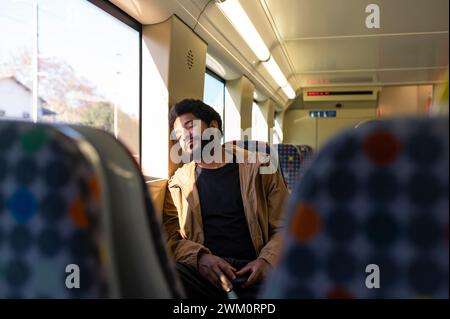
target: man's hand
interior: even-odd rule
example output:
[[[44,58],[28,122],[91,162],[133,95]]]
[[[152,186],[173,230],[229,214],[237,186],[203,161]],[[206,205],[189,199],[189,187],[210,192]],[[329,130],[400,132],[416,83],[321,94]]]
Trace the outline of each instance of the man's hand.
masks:
[[[233,288],[230,281],[236,279],[236,269],[227,262],[221,258],[217,256],[210,254],[205,253],[200,255],[198,259],[198,269],[201,275],[207,279],[213,284],[219,288],[221,288],[227,292]]]
[[[249,263],[236,273],[236,276],[242,276],[247,273],[250,273],[250,275],[247,280],[247,281],[243,283],[241,287],[244,288],[260,282],[264,279],[268,271],[270,270],[271,266],[266,260],[261,258],[257,258],[257,259]]]

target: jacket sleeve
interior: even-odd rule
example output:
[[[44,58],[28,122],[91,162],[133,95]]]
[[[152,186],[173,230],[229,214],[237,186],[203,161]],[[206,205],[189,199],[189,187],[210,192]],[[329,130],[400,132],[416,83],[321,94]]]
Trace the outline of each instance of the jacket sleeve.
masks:
[[[282,219],[285,202],[287,198],[288,192],[287,188],[281,174],[278,172],[271,174],[261,174],[262,182],[266,196],[268,216],[269,240],[260,252],[259,257],[264,259],[273,266],[274,266],[278,259],[281,252],[282,239],[281,235]]]
[[[174,257],[176,262],[184,263],[196,268],[198,267],[197,260],[199,253],[211,253],[209,249],[200,244],[182,237],[180,230],[180,226],[178,214],[178,211],[173,201],[181,202],[181,191],[177,188],[173,190],[169,189],[166,192],[163,213],[163,222],[167,237],[169,253]]]

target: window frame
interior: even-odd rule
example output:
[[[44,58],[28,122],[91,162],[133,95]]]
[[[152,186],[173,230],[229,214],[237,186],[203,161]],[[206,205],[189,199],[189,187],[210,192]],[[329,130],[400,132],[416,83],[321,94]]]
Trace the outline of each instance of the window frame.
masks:
[[[93,4],[104,11],[137,31],[141,34],[142,34],[142,28],[143,28],[141,23],[129,15],[121,9],[112,3],[106,0],[86,0],[89,2]]]

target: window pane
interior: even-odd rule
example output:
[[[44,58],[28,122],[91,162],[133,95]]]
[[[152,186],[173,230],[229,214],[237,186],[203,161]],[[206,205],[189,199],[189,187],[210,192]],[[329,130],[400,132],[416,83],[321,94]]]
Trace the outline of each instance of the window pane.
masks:
[[[32,0],[1,0],[0,3],[0,119],[6,118],[10,119],[31,120],[32,93],[31,58],[30,56],[32,48],[33,30]]]
[[[40,55],[39,92],[47,104],[43,117],[43,121],[79,123],[96,127],[109,131],[124,142],[137,159],[139,155],[139,33],[125,24],[85,0],[67,0],[63,1],[47,0],[39,0],[39,47]]]
[[[38,104],[38,121],[75,123],[92,126],[106,130],[122,140],[139,161],[139,120],[139,50],[140,38],[138,32],[85,0],[37,0],[37,26],[34,21],[33,0],[0,0],[0,118],[32,119],[33,85],[32,61],[38,61],[38,84],[37,88]],[[33,49],[33,40],[38,38],[38,55]]]
[[[223,123],[222,126],[224,132],[224,110],[225,88],[225,83],[219,80],[207,73],[205,73],[204,97],[203,98],[204,102],[214,108],[220,115]]]

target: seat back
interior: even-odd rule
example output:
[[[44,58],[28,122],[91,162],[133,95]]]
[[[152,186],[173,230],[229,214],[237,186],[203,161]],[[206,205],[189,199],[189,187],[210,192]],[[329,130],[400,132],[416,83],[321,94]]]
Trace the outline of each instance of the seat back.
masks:
[[[108,196],[110,222],[111,220],[111,244],[113,252],[113,259],[118,277],[118,284],[120,288],[120,296],[126,298],[175,298],[183,296],[181,285],[175,273],[175,267],[172,260],[168,258],[161,223],[161,219],[157,217],[150,195],[139,167],[128,150],[109,133],[88,127],[78,126],[71,126],[78,132],[94,147],[99,156],[99,163],[105,177],[105,183],[104,187]]]
[[[52,126],[22,122],[0,121],[0,298],[85,298],[108,297],[110,289],[105,257],[108,252],[108,244],[106,240],[102,210],[100,182],[94,168],[78,147],[76,141]]]
[[[311,147],[306,145],[280,144],[277,144],[276,148],[277,146],[280,167],[284,173],[284,177],[288,188],[291,192],[295,186],[299,181],[303,174],[304,170],[313,154],[313,151]]]
[[[78,126],[54,126],[39,124],[1,121],[0,126],[0,297],[27,298],[170,298],[183,296],[181,286],[175,275],[174,267],[166,254],[165,241],[142,175],[137,164],[126,148],[111,135],[99,130]],[[80,279],[78,286],[76,278]]]
[[[379,122],[348,131],[330,141],[317,156],[293,194],[290,202],[287,206],[287,226],[284,232],[284,245],[280,262],[266,283],[262,296],[268,298],[410,298],[423,297],[448,298],[448,264],[449,260],[448,235],[449,204],[448,200],[449,134],[448,117],[444,118],[399,119]]]

